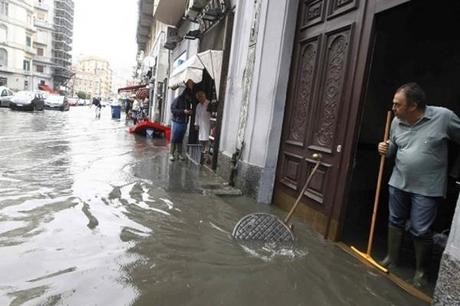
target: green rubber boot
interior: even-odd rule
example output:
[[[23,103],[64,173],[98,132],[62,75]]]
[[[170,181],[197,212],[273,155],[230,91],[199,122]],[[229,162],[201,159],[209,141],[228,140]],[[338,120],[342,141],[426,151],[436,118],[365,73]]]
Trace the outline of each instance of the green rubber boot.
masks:
[[[400,252],[400,249],[403,237],[403,230],[390,224],[389,223],[388,230],[388,239],[387,254],[385,258],[380,262],[380,266],[381,265],[388,268],[389,267],[395,266],[398,264]]]
[[[414,286],[418,287],[418,288],[422,287],[428,283],[428,267],[430,263],[431,259],[432,251],[432,238],[426,239],[414,238],[414,243],[416,262],[416,270],[412,281]]]

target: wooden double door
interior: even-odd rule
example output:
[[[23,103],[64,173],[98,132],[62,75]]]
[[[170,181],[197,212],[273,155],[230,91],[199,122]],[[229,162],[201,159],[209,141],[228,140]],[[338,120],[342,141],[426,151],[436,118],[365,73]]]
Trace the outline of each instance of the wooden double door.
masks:
[[[346,205],[346,194],[349,184],[353,161],[354,147],[358,136],[362,97],[365,92],[367,66],[372,54],[372,27],[375,14],[408,1],[398,0],[300,0],[298,13],[294,51],[290,74],[289,88],[282,134],[274,194],[274,203],[287,209],[293,204],[315,162],[311,155],[319,152],[322,157],[321,164],[302,198],[303,205],[299,206],[297,213],[319,232],[334,240],[339,237],[343,211]]]

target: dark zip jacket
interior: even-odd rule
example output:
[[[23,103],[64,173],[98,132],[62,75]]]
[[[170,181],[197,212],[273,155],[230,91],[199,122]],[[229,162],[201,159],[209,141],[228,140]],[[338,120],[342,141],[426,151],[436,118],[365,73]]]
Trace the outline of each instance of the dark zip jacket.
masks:
[[[189,101],[189,97],[185,91],[183,93],[176,98],[174,100],[171,105],[172,121],[179,123],[187,123],[188,121],[188,117],[184,112],[184,110],[189,109],[191,109],[191,105]]]

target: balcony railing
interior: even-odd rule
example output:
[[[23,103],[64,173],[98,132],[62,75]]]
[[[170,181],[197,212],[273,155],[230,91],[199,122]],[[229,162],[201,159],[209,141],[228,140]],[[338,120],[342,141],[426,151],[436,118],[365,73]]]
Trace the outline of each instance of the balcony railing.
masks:
[[[0,64],[0,72],[10,73],[21,74],[25,74],[23,69],[22,68],[20,69],[8,66],[1,66]]]
[[[34,71],[33,74],[33,76],[43,78],[51,78],[52,76],[52,72],[40,72]]]
[[[31,55],[35,55],[36,54],[36,50],[34,48],[26,46],[24,49],[25,52],[31,54]]]
[[[54,30],[53,25],[52,25],[49,23],[45,21],[35,19],[34,22],[34,26],[37,27],[44,28],[50,30]]]
[[[51,58],[49,57],[35,55],[33,58],[34,63],[41,63],[45,64],[52,65],[54,64]]]

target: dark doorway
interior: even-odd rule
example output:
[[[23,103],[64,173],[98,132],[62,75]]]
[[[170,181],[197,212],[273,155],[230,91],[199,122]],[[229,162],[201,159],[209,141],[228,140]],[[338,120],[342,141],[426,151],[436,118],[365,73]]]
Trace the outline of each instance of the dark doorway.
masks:
[[[411,2],[376,15],[374,27],[374,43],[363,107],[358,144],[354,158],[352,180],[343,230],[342,237],[346,243],[366,249],[379,163],[379,156],[377,152],[377,145],[383,138],[386,111],[390,110],[394,91],[404,83],[414,81],[420,84],[426,91],[429,105],[445,106],[460,115],[460,87],[457,82],[460,71],[460,37],[457,32],[460,27],[460,2],[452,0],[438,2],[420,0]],[[387,182],[391,173],[392,163],[387,161],[377,220],[376,235],[374,240],[373,255],[376,259],[381,259],[386,251],[386,237],[388,214]],[[451,177],[449,181],[447,199],[439,206],[438,217],[434,226],[434,231],[439,233],[450,228],[458,194],[456,182],[460,179]],[[403,279],[410,279],[414,271],[414,260],[413,246],[410,238],[404,240],[401,268],[395,273]],[[422,290],[427,294],[432,295],[443,247],[438,247],[434,249],[430,285]],[[452,143],[449,156],[450,170],[459,152],[457,147]]]

